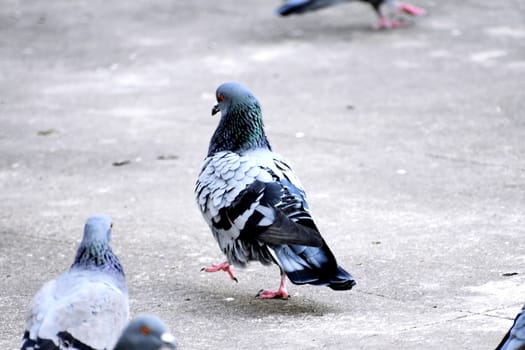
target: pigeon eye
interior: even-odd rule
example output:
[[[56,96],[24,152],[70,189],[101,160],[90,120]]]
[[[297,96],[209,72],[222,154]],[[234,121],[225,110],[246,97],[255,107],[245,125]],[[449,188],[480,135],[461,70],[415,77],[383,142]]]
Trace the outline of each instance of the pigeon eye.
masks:
[[[219,94],[217,97],[217,99],[220,103],[221,102],[224,100],[224,96],[223,94]]]
[[[111,223],[110,226],[110,228],[113,228],[113,223]]]
[[[141,333],[145,335],[149,335],[150,333],[150,329],[146,326],[142,326],[141,329]]]

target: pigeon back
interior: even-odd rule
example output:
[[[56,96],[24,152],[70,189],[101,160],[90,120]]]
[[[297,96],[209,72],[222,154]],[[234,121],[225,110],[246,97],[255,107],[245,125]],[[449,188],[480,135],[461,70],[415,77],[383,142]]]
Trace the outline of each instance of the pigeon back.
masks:
[[[89,218],[85,228],[83,241],[78,249],[75,261],[70,269],[56,278],[46,283],[35,295],[30,305],[26,320],[26,328],[21,349],[113,349],[122,329],[127,323],[129,316],[128,294],[125,282],[125,277],[120,263],[108,245],[111,231],[111,220],[103,215]]]
[[[56,345],[55,349],[64,349],[70,344],[78,344],[70,348],[76,348],[81,349],[83,345],[95,349],[112,349],[129,317],[129,311],[127,291],[119,287],[120,282],[115,280],[112,276],[105,276],[93,271],[70,271],[47,283],[35,296],[32,302],[26,324],[26,328],[29,332],[26,346],[22,346],[22,349],[29,349],[30,339],[40,339],[40,342],[51,341]]]

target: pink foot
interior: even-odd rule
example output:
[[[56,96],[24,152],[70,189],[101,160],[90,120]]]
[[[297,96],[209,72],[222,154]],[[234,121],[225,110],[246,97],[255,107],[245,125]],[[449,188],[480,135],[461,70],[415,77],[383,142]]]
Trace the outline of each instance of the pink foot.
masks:
[[[286,288],[287,279],[286,275],[282,272],[280,285],[278,290],[274,292],[275,291],[263,290],[259,291],[256,297],[260,299],[273,299],[280,298],[286,301],[289,297],[289,295]]]
[[[201,271],[210,272],[224,271],[227,272],[231,279],[235,281],[236,282],[238,282],[238,279],[233,275],[232,271],[232,267],[226,260],[225,262],[218,264],[212,264],[212,267],[202,268]]]
[[[426,12],[424,9],[414,6],[413,5],[401,2],[397,2],[399,3],[397,5],[400,10],[410,15],[415,16],[420,16],[425,14]]]
[[[386,29],[399,28],[406,27],[408,24],[404,22],[394,21],[388,20],[387,18],[383,17],[382,19],[381,17],[376,27],[376,29]]]
[[[259,291],[256,297],[260,299],[276,299],[280,298],[281,299],[286,300],[290,297],[286,290],[282,290],[280,289],[276,291],[264,290]]]

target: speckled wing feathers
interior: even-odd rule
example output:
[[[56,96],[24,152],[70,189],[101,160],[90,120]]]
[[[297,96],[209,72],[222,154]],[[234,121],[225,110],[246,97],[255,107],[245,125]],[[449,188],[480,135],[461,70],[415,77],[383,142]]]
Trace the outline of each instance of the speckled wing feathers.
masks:
[[[244,189],[255,180],[266,181],[270,181],[271,177],[260,168],[253,158],[239,155],[231,152],[220,152],[206,159],[203,166],[197,182],[196,189],[197,201],[208,222],[218,215],[219,209],[230,206],[231,204]]]
[[[263,243],[272,244],[298,244],[314,246],[321,246],[322,240],[308,211],[303,191],[299,181],[284,160],[278,155],[267,150],[255,150],[242,155],[231,152],[219,152],[206,159],[196,185],[197,201],[202,212],[221,248],[231,262],[243,265],[250,260],[259,260],[264,263],[271,263],[271,257]]]

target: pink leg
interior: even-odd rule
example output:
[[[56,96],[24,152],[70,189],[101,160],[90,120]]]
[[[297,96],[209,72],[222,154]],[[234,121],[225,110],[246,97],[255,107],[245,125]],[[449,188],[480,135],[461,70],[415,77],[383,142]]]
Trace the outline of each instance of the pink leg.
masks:
[[[232,266],[226,261],[225,262],[218,264],[212,264],[212,267],[202,268],[201,271],[210,272],[224,271],[227,272],[231,279],[235,281],[236,282],[238,282],[238,280],[233,274],[232,270]]]
[[[425,14],[426,12],[424,9],[417,7],[407,3],[399,2],[398,1],[397,5],[400,10],[410,15],[415,16],[420,16]]]
[[[257,298],[262,299],[271,299],[280,298],[286,301],[289,297],[289,295],[286,288],[287,279],[286,274],[282,273],[281,276],[281,280],[280,285],[278,290],[274,292],[273,291],[265,290],[261,290],[256,296]]]

